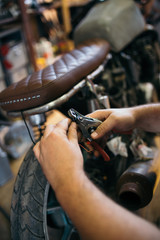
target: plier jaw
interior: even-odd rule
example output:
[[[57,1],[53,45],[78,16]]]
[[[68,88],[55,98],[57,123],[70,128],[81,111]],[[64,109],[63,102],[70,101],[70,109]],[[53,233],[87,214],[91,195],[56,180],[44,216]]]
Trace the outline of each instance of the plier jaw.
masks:
[[[91,134],[102,122],[100,120],[92,118],[86,117],[75,110],[76,109],[71,108],[70,110],[69,108],[68,114],[72,121],[76,122],[81,131],[83,136],[86,140],[90,142],[90,143],[102,156],[105,161],[109,161],[110,159],[108,155],[96,142],[92,140],[91,135]]]
[[[87,117],[81,114],[74,109],[72,108],[70,109],[69,109],[68,113],[69,117],[73,120],[72,121],[76,122],[82,133],[84,138],[85,138],[89,141],[92,141],[91,134],[92,132],[96,130],[96,129],[102,122],[100,120],[92,118]]]

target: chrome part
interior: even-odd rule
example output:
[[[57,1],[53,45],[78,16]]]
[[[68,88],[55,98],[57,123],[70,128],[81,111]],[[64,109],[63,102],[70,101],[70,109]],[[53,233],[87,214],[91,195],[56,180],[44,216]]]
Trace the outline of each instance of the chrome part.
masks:
[[[102,96],[99,98],[99,99],[101,103],[104,107],[106,109],[110,108],[110,106],[109,97],[106,95]]]
[[[88,112],[93,112],[100,108],[99,104],[97,100],[98,99],[89,99],[87,102]]]
[[[43,125],[46,121],[46,117],[44,113],[40,114],[37,114],[29,116],[29,121],[32,126],[32,127],[40,125]]]

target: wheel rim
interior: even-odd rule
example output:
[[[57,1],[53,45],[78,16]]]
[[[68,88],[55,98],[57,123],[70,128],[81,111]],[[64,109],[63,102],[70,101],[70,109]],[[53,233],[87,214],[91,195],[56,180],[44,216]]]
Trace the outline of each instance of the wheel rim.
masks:
[[[51,187],[49,183],[47,183],[45,191],[44,201],[43,216],[43,226],[45,237],[46,240],[80,240],[80,237],[78,233],[73,225],[71,221],[57,201],[53,189],[52,191]]]

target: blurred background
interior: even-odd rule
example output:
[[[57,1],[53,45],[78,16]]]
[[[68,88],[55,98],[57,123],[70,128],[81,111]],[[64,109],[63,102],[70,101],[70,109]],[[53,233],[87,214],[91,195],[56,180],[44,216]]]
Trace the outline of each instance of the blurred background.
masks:
[[[41,69],[53,63],[60,55],[69,51],[74,48],[73,36],[73,32],[77,24],[85,15],[95,1],[91,0],[5,0],[0,0],[0,92],[13,83],[21,80],[33,72]],[[14,182],[23,158],[26,152],[32,144],[27,132],[24,127],[24,123],[20,121],[12,124],[0,110],[0,240],[10,240],[10,211],[11,199]],[[151,0],[142,10],[147,23],[153,25],[157,31],[160,40],[160,0]],[[157,220],[160,215],[159,198],[159,191],[157,191],[151,204],[146,208],[141,211],[141,215],[151,221]],[[159,141],[157,146],[160,146]]]

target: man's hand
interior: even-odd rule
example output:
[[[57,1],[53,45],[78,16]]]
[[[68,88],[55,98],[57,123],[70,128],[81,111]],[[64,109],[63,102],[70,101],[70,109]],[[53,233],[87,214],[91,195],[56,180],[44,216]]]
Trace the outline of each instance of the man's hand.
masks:
[[[92,240],[98,240],[96,239],[106,240],[106,237],[111,240],[119,239],[120,235],[121,239],[140,240],[149,240],[151,239],[160,240],[160,231],[154,226],[126,210],[118,205],[105,195],[88,179],[83,170],[83,158],[78,143],[76,124],[72,123],[69,128],[69,119],[64,119],[56,125],[52,125],[47,127],[41,141],[37,143],[34,149],[35,154],[42,167],[45,174],[53,189],[55,190],[56,196],[60,204],[75,226],[83,239]],[[89,116],[97,118],[104,121],[98,130],[99,136],[102,136],[113,129],[120,131],[128,131],[135,125],[135,115],[130,109],[117,110],[113,109],[111,110],[97,111]],[[144,108],[137,108],[137,123],[141,122],[140,126],[144,126],[144,118],[147,123],[144,127],[148,129],[149,123],[152,122],[157,121],[156,127],[159,125],[160,105],[142,110]]]
[[[102,121],[103,121],[103,123],[99,125],[97,129],[91,135],[93,139],[97,139],[102,137],[105,135],[110,133],[110,131],[114,130],[118,132],[124,132],[132,130],[135,126],[135,120],[134,113],[132,108],[124,108],[122,109],[114,109],[102,110],[98,110],[88,115],[89,117],[96,118]]]
[[[76,127],[76,123],[72,123],[69,127],[70,121],[69,119],[65,119],[55,125],[48,125],[46,128],[43,136],[33,149],[36,157],[41,165],[44,173],[47,179],[51,184],[56,192],[56,189],[65,184],[68,184],[68,181],[72,181],[72,178],[80,172],[82,172],[83,166],[83,157],[78,144],[78,139]]]

